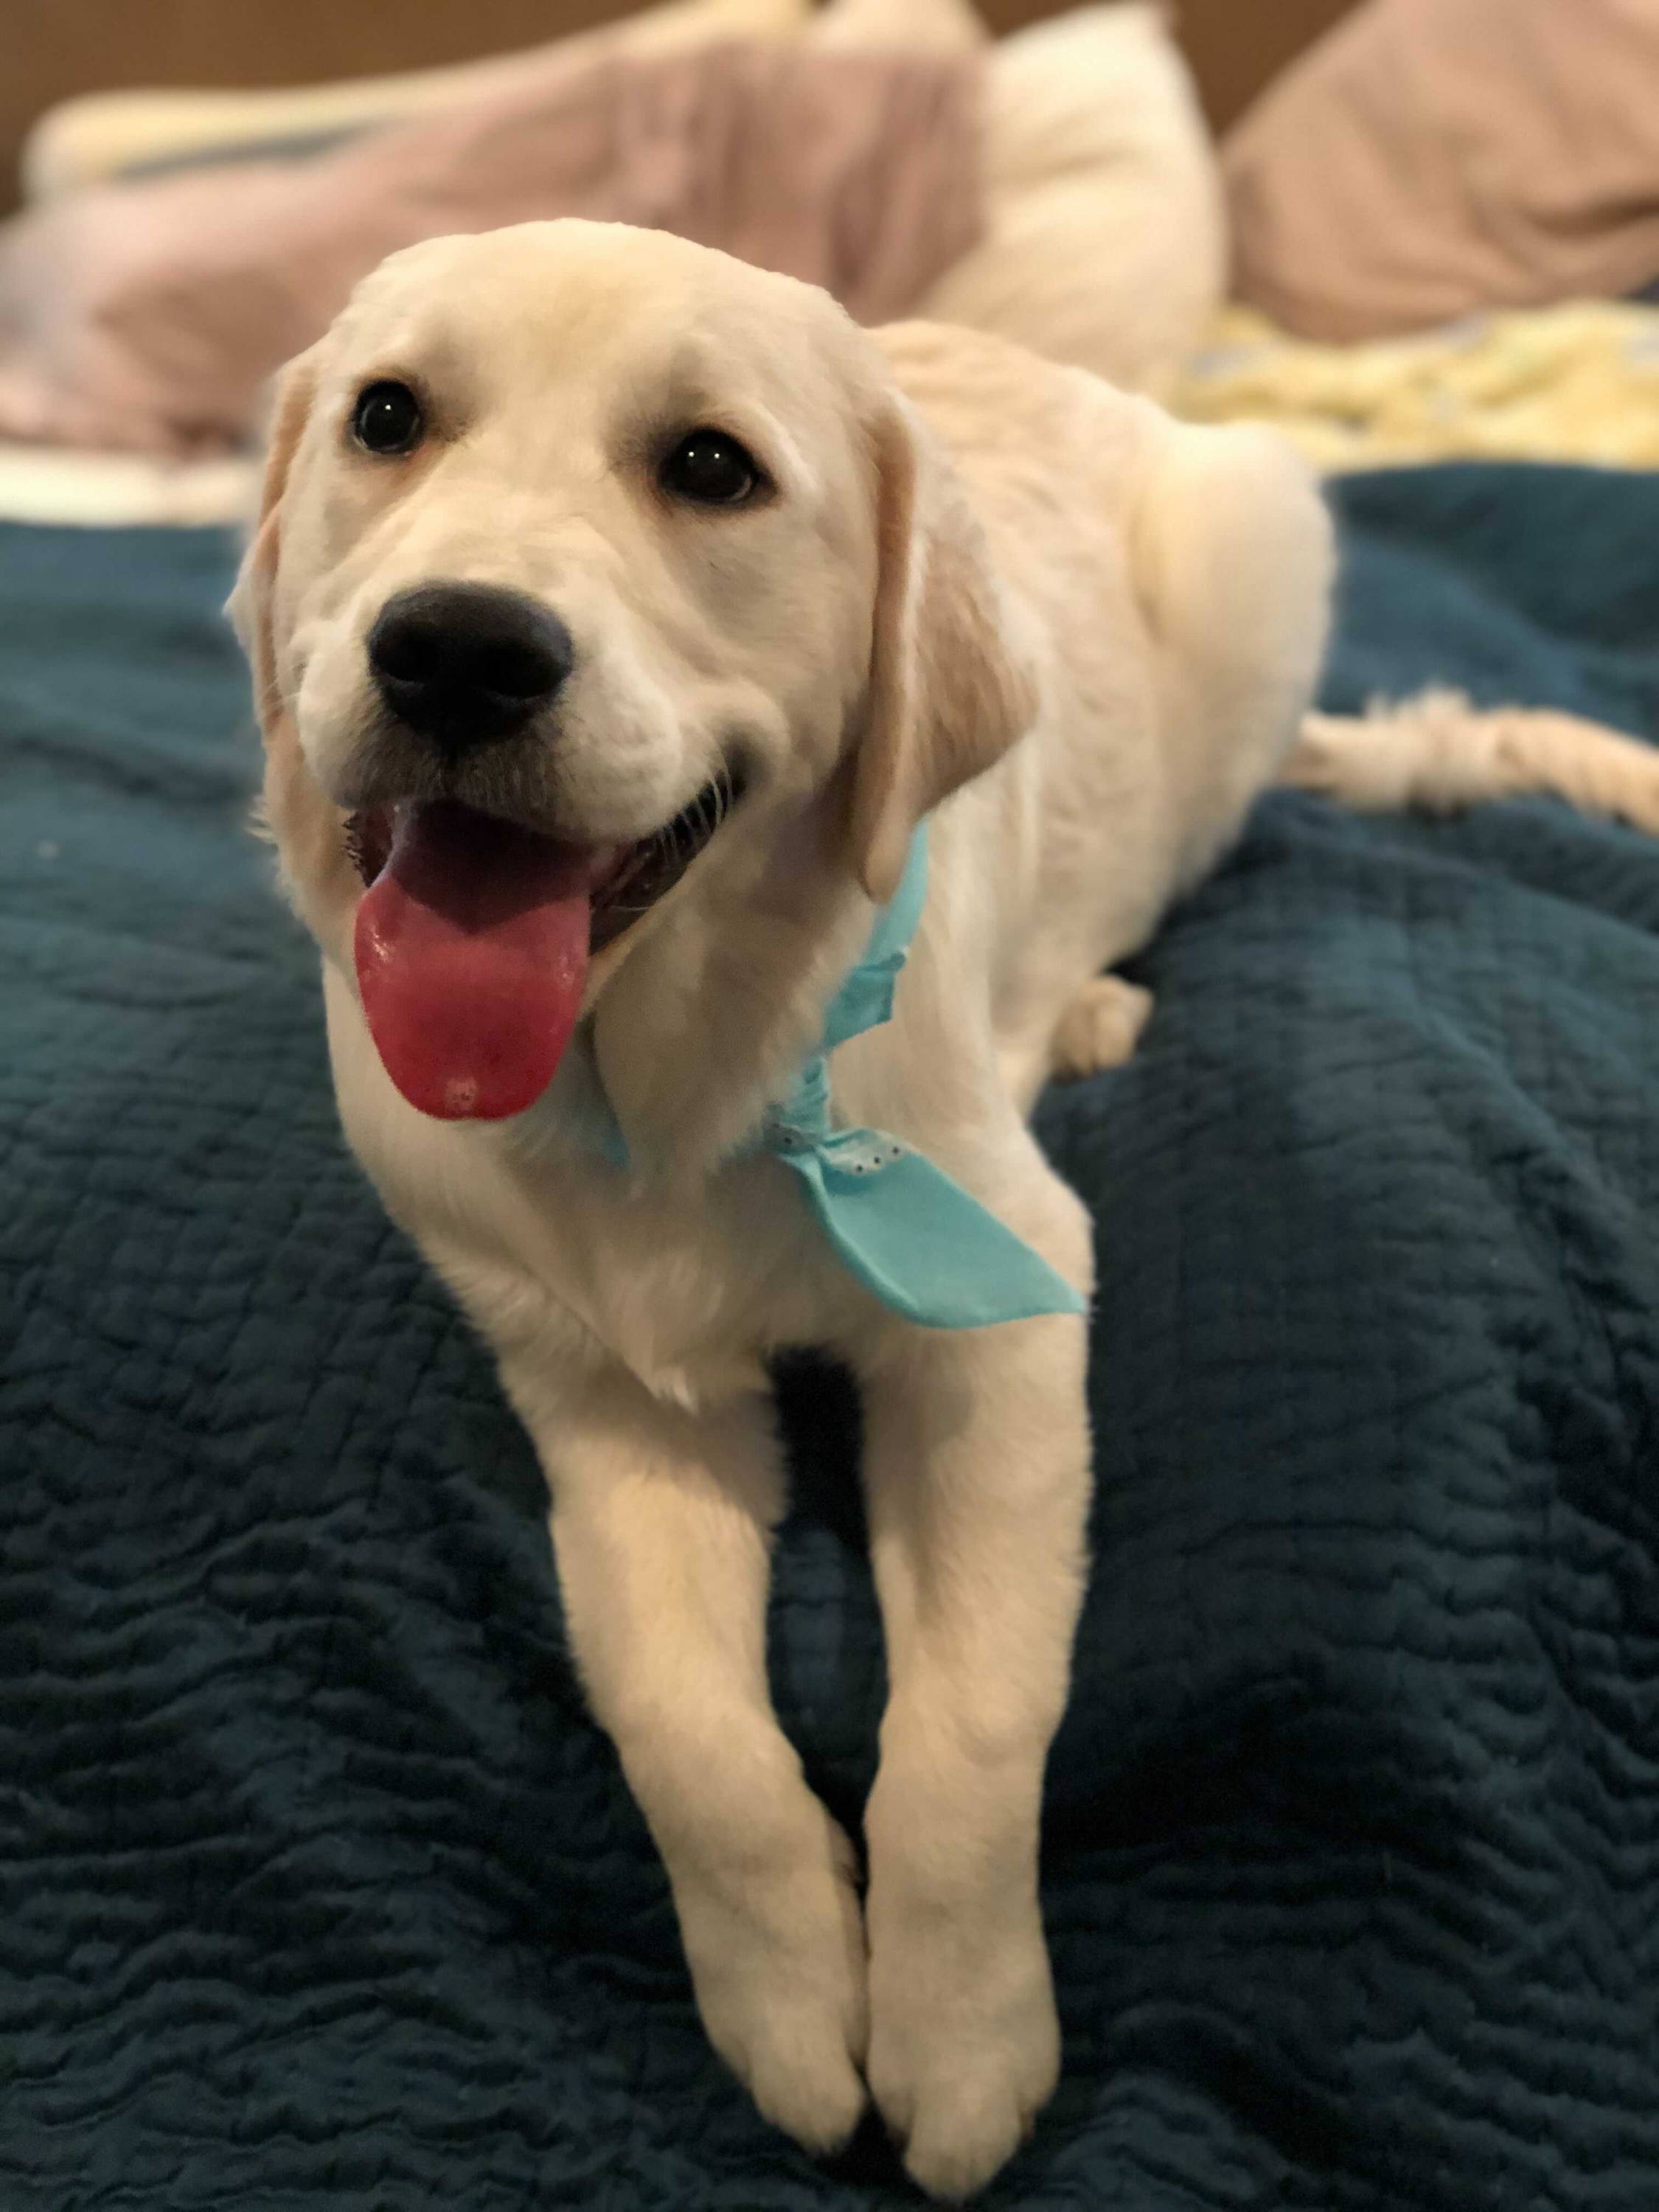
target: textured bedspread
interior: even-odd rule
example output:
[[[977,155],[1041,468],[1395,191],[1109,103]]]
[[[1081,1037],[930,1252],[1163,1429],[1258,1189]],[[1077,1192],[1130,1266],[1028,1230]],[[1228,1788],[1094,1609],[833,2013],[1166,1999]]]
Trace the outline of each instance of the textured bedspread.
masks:
[[[875,2130],[825,2173],[760,2123],[702,2042],[659,1869],[565,1658],[537,1470],[477,1346],[380,1213],[335,1133],[312,963],[239,823],[254,765],[236,659],[215,617],[229,560],[218,535],[9,529],[0,531],[0,2198],[6,2212],[491,2212],[877,2207],[908,2195]],[[1051,1784],[1044,1887],[1067,2045],[1061,2092],[988,2203],[1130,2212],[1654,2212],[1659,2169],[1659,848],[1537,802],[1445,824],[1358,822],[1285,794],[1139,966],[1158,1010],[1133,1065],[1045,1102],[1043,1134],[1099,1215],[1097,1565]],[[1595,714],[1659,737],[1659,480],[1469,466],[1342,484],[1348,563],[1332,702],[1435,679]],[[805,1366],[785,1379],[801,1501],[782,1544],[772,1627],[776,1697],[818,1787],[852,1819],[870,1773],[881,1662],[854,1498],[854,1413],[835,1380]]]

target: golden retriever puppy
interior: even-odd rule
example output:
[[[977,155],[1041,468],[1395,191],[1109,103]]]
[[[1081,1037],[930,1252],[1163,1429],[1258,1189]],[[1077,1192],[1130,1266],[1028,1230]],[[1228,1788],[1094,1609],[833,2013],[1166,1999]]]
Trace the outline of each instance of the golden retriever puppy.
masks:
[[[988,2180],[1018,2143],[1055,2081],[1059,2038],[1036,1893],[1039,1802],[1083,1585],[1091,1459],[1084,1392],[1091,1228],[1025,1127],[1039,1085],[1124,1054],[1146,1001],[1101,972],[1147,939],[1172,896],[1213,860],[1291,744],[1322,648],[1331,555],[1326,516],[1300,465],[1265,434],[1180,428],[1152,404],[992,340],[924,325],[863,333],[824,295],[665,235],[560,222],[427,244],[387,261],[282,383],[261,520],[232,605],[254,665],[267,749],[266,811],[292,897],[321,945],[331,1059],[344,1127],[368,1174],[488,1340],[548,1474],[556,1559],[581,1678],[663,1854],[707,2030],[768,2116],[815,2149],[842,2143],[872,2095],[925,2190],[959,2198]],[[769,1709],[763,1649],[769,1542],[784,1503],[768,1358],[801,1344],[831,1347],[861,1386],[869,1528],[891,1681],[864,1838],[868,1886]]]

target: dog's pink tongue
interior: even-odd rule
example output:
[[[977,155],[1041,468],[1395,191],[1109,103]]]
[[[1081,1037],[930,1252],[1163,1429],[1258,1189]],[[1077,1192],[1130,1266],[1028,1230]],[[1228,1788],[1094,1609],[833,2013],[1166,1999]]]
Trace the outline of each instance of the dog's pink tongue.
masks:
[[[455,805],[442,803],[400,809],[387,863],[359,903],[353,947],[360,989],[371,1033],[390,1079],[410,1104],[434,1117],[496,1119],[520,1112],[541,1095],[553,1077],[580,1011],[588,954],[591,889],[607,865],[607,855],[568,846]]]

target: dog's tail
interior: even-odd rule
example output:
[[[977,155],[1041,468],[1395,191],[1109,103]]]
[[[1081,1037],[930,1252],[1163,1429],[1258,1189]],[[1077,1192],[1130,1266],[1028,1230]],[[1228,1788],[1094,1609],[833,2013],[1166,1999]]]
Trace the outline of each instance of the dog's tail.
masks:
[[[1308,714],[1280,773],[1280,781],[1321,793],[1361,811],[1414,808],[1449,813],[1478,802],[1525,794],[1556,795],[1587,814],[1614,818],[1659,836],[1659,749],[1565,712],[1516,708],[1478,709],[1461,693],[1437,689],[1396,705],[1378,705],[1360,719]]]

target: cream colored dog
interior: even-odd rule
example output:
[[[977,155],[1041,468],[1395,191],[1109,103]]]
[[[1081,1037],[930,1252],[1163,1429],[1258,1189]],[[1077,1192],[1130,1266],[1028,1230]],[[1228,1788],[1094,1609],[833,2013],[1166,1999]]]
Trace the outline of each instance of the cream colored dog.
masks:
[[[557,1566],[580,1673],[664,1856],[707,2029],[767,2115],[815,2149],[841,2143],[872,2094],[924,2188],[959,2197],[998,2169],[1054,2084],[1059,2043],[1036,1880],[1044,1758],[1065,1699],[1091,1492],[1083,1320],[1066,1313],[953,1332],[902,1322],[835,1258],[778,1159],[743,1147],[819,1044],[826,1006],[895,890],[917,821],[931,816],[930,890],[891,1018],[833,1054],[836,1116],[896,1133],[963,1184],[1086,1296],[1090,1223],[1024,1126],[1042,1081],[1123,1056],[1146,1002],[1101,971],[1148,939],[1173,894],[1210,865],[1287,755],[1322,648],[1331,551],[1326,516],[1300,466],[1265,434],[1180,428],[1152,405],[989,340],[924,325],[863,334],[823,295],[665,236],[563,222],[424,246],[388,261],[283,383],[261,524],[232,604],[256,668],[269,755],[265,805],[293,897],[322,946],[330,1043],[344,1127],[379,1190],[483,1332],[548,1472]],[[862,1386],[869,1524],[892,1683],[866,1827],[868,1887],[769,1710],[763,1649],[769,1540],[783,1502],[766,1363],[781,1346],[831,1346]],[[626,1170],[596,1149],[590,1109],[602,1093],[627,1144]]]
[[[962,2197],[997,2170],[1054,2085],[1059,2043],[1036,1890],[1039,1801],[1084,1577],[1090,1473],[1082,1320],[1063,1313],[952,1333],[902,1322],[835,1257],[778,1158],[745,1145],[821,1044],[826,1009],[898,883],[916,823],[931,816],[929,891],[891,1018],[833,1053],[834,1114],[908,1139],[1086,1293],[1089,1224],[1024,1127],[1038,1086],[1127,1054],[1148,1001],[1102,971],[1148,938],[1172,895],[1210,865],[1276,775],[1364,805],[1446,805],[1540,789],[1659,830],[1659,757],[1636,742],[1547,713],[1480,715],[1443,694],[1363,724],[1302,714],[1324,636],[1330,532],[1304,471],[1266,435],[1180,428],[1150,404],[988,339],[924,325],[863,335],[822,295],[659,234],[561,222],[428,245],[388,261],[283,382],[260,526],[232,605],[254,665],[267,742],[266,811],[293,897],[321,944],[331,1047],[344,1127],[379,1189],[483,1331],[548,1472],[557,1564],[580,1669],[664,1855],[708,2031],[768,2115],[815,2149],[845,2139],[871,2092],[926,2189]],[[769,1709],[763,1648],[769,1539],[783,1504],[767,1358],[806,1343],[832,1346],[863,1386],[868,1516],[892,1683],[866,1828],[869,1888]]]

